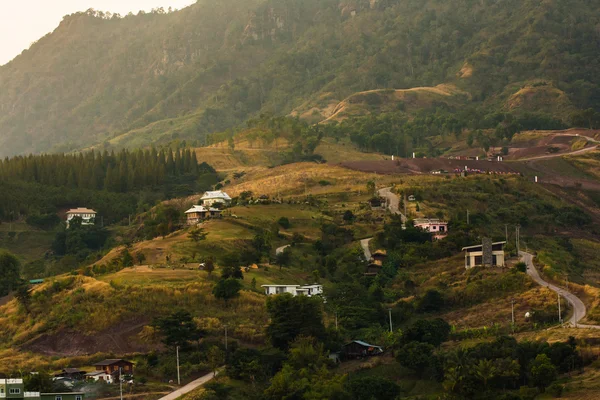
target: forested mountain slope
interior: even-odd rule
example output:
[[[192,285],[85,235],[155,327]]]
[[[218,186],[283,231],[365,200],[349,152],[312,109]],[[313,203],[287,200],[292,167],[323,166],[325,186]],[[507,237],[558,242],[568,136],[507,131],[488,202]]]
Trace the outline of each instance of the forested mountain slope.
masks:
[[[262,112],[281,114],[305,112],[344,100],[356,92],[378,89],[402,89],[451,83],[469,94],[470,101],[497,110],[559,112],[567,120],[570,111],[600,106],[600,92],[597,71],[600,64],[600,4],[588,0],[320,0],[200,0],[195,4],[178,12],[156,12],[122,17],[93,11],[66,16],[60,26],[7,65],[0,67],[0,156],[26,152],[67,151],[104,143],[112,138],[123,138],[110,143],[117,146],[137,146],[180,138],[197,140],[202,144],[206,134],[233,127]]]

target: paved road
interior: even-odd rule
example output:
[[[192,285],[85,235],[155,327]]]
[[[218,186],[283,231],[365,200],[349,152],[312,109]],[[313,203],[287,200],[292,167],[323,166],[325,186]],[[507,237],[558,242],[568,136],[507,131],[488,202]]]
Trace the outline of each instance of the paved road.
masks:
[[[284,245],[286,246],[282,246],[276,249],[276,255],[278,255],[284,252],[286,248],[290,247],[290,245]]]
[[[406,223],[406,216],[401,213],[399,209],[400,200],[399,196],[395,194],[391,191],[391,187],[386,187],[388,188],[383,188],[378,191],[379,195],[386,198],[388,203],[388,207],[391,213],[396,215],[400,215],[403,223]]]
[[[196,389],[214,378],[213,372],[211,372],[193,381],[179,389],[159,399],[160,400],[175,400],[184,395]]]
[[[575,295],[559,287],[549,283],[542,279],[539,274],[533,263],[533,255],[529,253],[521,251],[520,254],[524,263],[526,263],[528,276],[531,276],[534,281],[540,285],[548,288],[566,299],[573,308],[573,312],[570,318],[565,323],[573,326],[579,328],[600,329],[600,326],[594,325],[585,325],[577,323],[586,316],[586,308],[584,303]]]
[[[370,251],[369,244],[369,243],[372,239],[373,238],[368,238],[360,241],[360,243],[364,253],[364,255],[367,261],[370,261],[372,256]]]

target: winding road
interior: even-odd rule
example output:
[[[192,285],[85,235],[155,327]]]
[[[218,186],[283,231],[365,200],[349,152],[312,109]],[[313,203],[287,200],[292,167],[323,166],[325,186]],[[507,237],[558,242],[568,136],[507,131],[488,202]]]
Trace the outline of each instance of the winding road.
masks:
[[[215,373],[211,372],[203,376],[176,390],[165,396],[160,398],[159,400],[175,400],[184,395],[196,389],[206,383],[215,378]],[[217,374],[220,372],[218,370]]]
[[[596,325],[585,325],[577,323],[586,316],[586,305],[575,295],[557,286],[547,282],[541,278],[533,262],[533,255],[529,253],[521,251],[520,255],[523,261],[527,266],[527,274],[537,283],[542,286],[546,287],[564,297],[573,308],[573,312],[570,318],[565,323],[577,328],[600,329],[600,326]]]
[[[405,224],[407,219],[405,215],[400,212],[399,208],[400,200],[399,196],[395,194],[391,191],[392,187],[387,187],[378,190],[379,196],[386,198],[387,202],[387,206],[390,212],[395,215],[400,215],[402,223]],[[370,241],[374,238],[367,238],[360,241],[361,246],[363,250],[366,261],[370,261],[372,256],[369,245]]]

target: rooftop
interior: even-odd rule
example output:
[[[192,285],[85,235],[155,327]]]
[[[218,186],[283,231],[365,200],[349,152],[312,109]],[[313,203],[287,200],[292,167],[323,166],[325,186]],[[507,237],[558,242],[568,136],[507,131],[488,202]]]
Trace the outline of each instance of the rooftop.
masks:
[[[85,208],[79,207],[81,208],[70,209],[72,210],[67,211],[67,214],[96,214],[96,211],[95,211],[91,209]]]
[[[185,214],[192,213],[205,212],[209,211],[203,206],[199,205],[195,205],[184,213],[187,213]]]
[[[231,200],[231,197],[226,193],[222,191],[209,191],[205,192],[201,199],[203,200],[206,199],[220,199]]]
[[[428,224],[426,223],[433,224],[447,224],[448,222],[440,220],[441,219],[435,218],[417,218],[415,219],[414,220],[414,224]]]
[[[382,350],[382,347],[380,346],[369,344],[363,341],[357,340],[355,340],[347,344],[348,345],[354,343],[360,344],[361,346],[368,347],[378,348],[378,349]]]
[[[103,366],[112,365],[116,363],[123,362],[130,364],[132,364],[132,363],[126,360],[122,359],[107,359],[93,365],[96,366]]]
[[[462,248],[463,252],[465,250],[472,249],[476,248],[483,247],[483,244],[478,244],[480,245],[476,245],[465,247]],[[504,245],[508,242],[505,241],[501,241],[503,242],[496,242],[492,243],[492,246],[497,245]]]

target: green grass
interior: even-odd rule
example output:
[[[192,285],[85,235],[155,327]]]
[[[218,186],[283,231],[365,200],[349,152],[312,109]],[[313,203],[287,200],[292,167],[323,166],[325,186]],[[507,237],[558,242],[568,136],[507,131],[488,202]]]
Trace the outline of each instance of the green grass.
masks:
[[[33,228],[23,222],[17,222],[15,223],[4,223],[0,224],[0,248],[8,251],[14,254],[24,263],[43,258],[46,252],[50,250],[55,234],[53,231],[44,231]],[[9,232],[14,232],[16,236],[10,237]]]

